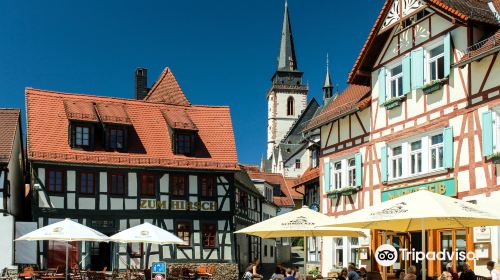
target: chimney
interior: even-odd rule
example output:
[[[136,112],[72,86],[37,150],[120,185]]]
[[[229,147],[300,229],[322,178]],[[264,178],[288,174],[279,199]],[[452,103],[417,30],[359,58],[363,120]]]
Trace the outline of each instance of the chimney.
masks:
[[[143,100],[146,96],[148,92],[147,83],[147,69],[143,68],[136,68],[135,73],[135,98],[138,100]]]

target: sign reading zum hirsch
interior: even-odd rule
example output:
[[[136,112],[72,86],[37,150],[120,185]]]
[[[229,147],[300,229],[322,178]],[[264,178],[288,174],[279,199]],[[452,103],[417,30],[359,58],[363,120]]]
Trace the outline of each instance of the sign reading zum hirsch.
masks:
[[[147,199],[141,199],[140,202],[139,208],[143,210],[154,210],[158,209],[163,210],[179,210],[202,211],[217,211],[217,201],[204,201],[194,202],[183,200],[175,200],[169,201],[165,200]]]
[[[440,180],[422,184],[404,187],[382,191],[382,202],[396,198],[413,192],[417,191],[422,188],[427,188],[427,190],[443,195],[450,196],[456,196],[457,192],[455,178],[449,178],[451,179]]]

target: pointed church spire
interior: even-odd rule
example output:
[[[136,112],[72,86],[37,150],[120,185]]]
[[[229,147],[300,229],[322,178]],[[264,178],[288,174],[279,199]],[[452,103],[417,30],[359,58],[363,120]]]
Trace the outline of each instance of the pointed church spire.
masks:
[[[327,52],[326,63],[326,74],[324,83],[323,88],[324,96],[324,100],[325,100],[332,97],[333,90],[333,86],[331,80],[329,69],[329,59],[328,54]]]
[[[291,25],[289,17],[288,8],[288,4],[285,0],[285,6],[283,22],[281,37],[280,47],[278,59],[278,70],[293,71],[298,69],[293,40],[293,37],[291,29]]]

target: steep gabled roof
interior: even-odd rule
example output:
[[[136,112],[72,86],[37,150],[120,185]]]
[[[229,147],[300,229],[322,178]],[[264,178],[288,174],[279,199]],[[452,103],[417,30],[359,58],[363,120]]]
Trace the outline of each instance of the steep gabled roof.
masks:
[[[366,86],[356,85],[349,85],[345,90],[329,103],[328,103],[322,111],[309,122],[305,129],[306,130],[311,130],[317,128],[334,120],[338,117],[348,113],[355,110],[360,110],[367,107],[371,101],[371,88]]]
[[[139,100],[57,92],[28,88],[26,92],[27,127],[27,142],[29,158],[34,161],[61,162],[96,165],[132,166],[186,168],[220,170],[239,170],[231,118],[229,108],[221,106],[180,106],[168,104],[147,102]],[[105,104],[114,108],[123,108],[121,114],[129,119],[130,134],[127,152],[111,152],[101,148],[90,151],[72,149],[68,140],[68,128],[70,121],[66,114],[64,104],[69,102],[84,103],[89,102],[96,105]],[[183,113],[196,128],[200,146],[193,156],[174,154],[172,147],[173,143],[168,124],[164,117],[164,114],[181,109]]]
[[[278,58],[278,70],[283,71],[293,71],[298,69],[294,45],[290,19],[288,9],[288,4],[289,3],[285,2],[285,6],[281,36],[280,47]]]
[[[158,79],[153,85],[144,99],[144,101],[152,102],[157,103],[161,103],[174,105],[189,106],[190,104],[178,83],[175,77],[170,69],[166,67],[161,74]]]
[[[20,121],[20,109],[0,109],[0,164],[5,164],[9,163],[14,145],[15,138]]]
[[[369,74],[377,58],[379,53],[386,41],[390,37],[390,32],[386,31],[379,33],[386,17],[391,9],[393,2],[399,0],[386,0],[377,19],[368,36],[360,52],[348,77],[348,83],[353,84],[370,85],[370,78]],[[466,22],[470,21],[475,22],[498,26],[499,24],[494,15],[489,8],[487,0],[422,0],[430,6],[458,19]]]

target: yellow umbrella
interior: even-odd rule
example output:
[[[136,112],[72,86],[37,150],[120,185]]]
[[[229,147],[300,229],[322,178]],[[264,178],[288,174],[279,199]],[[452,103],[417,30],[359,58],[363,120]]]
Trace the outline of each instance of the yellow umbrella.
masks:
[[[300,209],[296,210],[274,217],[235,232],[236,233],[242,233],[259,237],[264,238],[300,237],[304,237],[304,271],[306,268],[307,244],[306,237],[337,236],[366,237],[365,233],[361,229],[356,229],[340,227],[331,228],[318,226],[329,222],[330,220],[328,216],[310,209],[306,206],[304,206]]]
[[[456,228],[500,225],[500,216],[494,212],[489,212],[474,204],[450,197],[434,193],[425,189],[421,189],[412,193],[369,207],[363,209],[336,219],[330,219],[329,222],[322,224],[322,226],[341,227],[352,227],[368,229],[387,230],[405,232],[418,230],[422,230],[422,247],[425,255],[425,229]],[[422,275],[425,276],[426,272],[425,262],[422,263]]]

